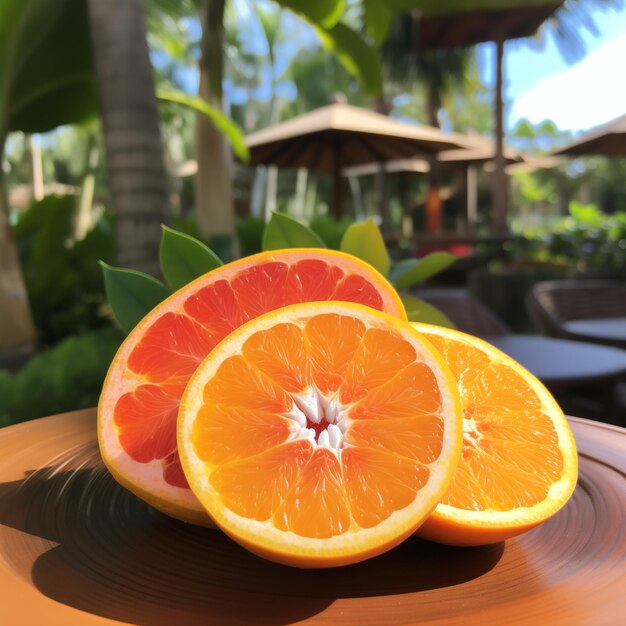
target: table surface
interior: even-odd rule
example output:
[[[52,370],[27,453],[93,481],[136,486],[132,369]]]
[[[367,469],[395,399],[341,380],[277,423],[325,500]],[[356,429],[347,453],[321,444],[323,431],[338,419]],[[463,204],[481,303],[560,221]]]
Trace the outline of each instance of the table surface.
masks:
[[[626,350],[576,341],[536,336],[507,334],[487,337],[485,339],[516,360],[546,384],[569,384],[606,379],[614,379],[626,373]]]
[[[620,342],[626,342],[626,317],[600,318],[576,320],[572,320],[564,323],[563,326],[565,330],[571,333],[591,338],[595,338]]]
[[[97,448],[95,410],[90,409],[0,429],[0,602],[3,625],[92,626],[139,624],[144,626],[265,625],[307,624],[380,626],[416,623],[427,625],[480,624],[485,626],[530,624],[589,626],[615,624],[616,616],[626,614],[626,430],[577,418],[569,420],[579,449],[579,483],[569,503],[550,520],[521,536],[500,544],[471,548],[451,548],[412,538],[380,557],[350,567],[322,570],[299,570],[264,561],[235,544],[218,531],[187,525],[160,514],[117,484],[103,466]]]

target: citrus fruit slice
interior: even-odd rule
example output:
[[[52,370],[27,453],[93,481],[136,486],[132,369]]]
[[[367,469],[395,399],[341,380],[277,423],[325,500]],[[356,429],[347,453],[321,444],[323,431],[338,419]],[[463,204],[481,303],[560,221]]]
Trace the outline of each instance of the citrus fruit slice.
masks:
[[[445,328],[414,323],[413,327],[426,336],[441,353],[457,381],[463,413],[463,445],[461,458],[449,490],[435,511],[418,531],[421,537],[451,545],[477,545],[501,541],[531,529],[557,512],[566,502],[574,490],[577,479],[577,453],[572,433],[559,406],[541,382],[514,360],[487,342],[466,334]]]
[[[372,267],[351,256],[333,251],[309,249],[290,249],[253,255],[221,267],[199,278],[181,289],[160,304],[144,318],[123,342],[111,365],[104,384],[98,407],[99,444],[104,462],[119,482],[163,512],[185,520],[204,524],[209,520],[189,488],[179,462],[176,446],[176,420],[179,402],[188,379],[205,356],[230,332],[248,320],[266,312],[292,303],[332,299],[358,302],[406,319],[402,303],[391,285]]]
[[[449,483],[460,453],[462,423],[455,382],[436,350],[407,323],[364,306],[338,302],[319,302],[289,306],[252,320],[228,336],[199,367],[190,380],[181,402],[178,423],[178,443],[182,464],[191,488],[217,525],[246,548],[271,560],[302,567],[324,567],[352,563],[386,551],[411,534],[434,508]]]

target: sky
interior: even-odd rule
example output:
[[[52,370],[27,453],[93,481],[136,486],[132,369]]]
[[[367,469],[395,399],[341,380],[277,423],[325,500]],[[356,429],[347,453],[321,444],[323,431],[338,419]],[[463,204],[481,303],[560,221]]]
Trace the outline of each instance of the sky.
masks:
[[[599,33],[582,32],[587,52],[579,62],[567,64],[559,51],[552,33],[548,30],[541,47],[524,40],[507,42],[505,51],[506,105],[506,125],[508,129],[514,128],[520,119],[527,118],[533,123],[539,123],[546,119],[552,119],[559,129],[581,133],[626,113],[626,80],[622,78],[626,61],[626,0],[620,11],[595,9],[591,15]],[[298,19],[288,16],[290,20],[288,27],[282,26],[293,35],[277,51],[278,64],[287,64],[299,46],[308,42],[315,46],[316,39]],[[247,40],[248,48],[262,54],[265,50],[264,38],[257,19],[251,13],[246,0],[235,0],[240,18],[253,33]],[[486,84],[493,84],[495,44],[482,44],[478,49],[481,77]],[[225,85],[226,94],[232,103],[243,103],[248,95],[245,90],[229,83]],[[261,99],[269,98],[269,76],[263,76],[259,87],[252,90],[252,96]],[[292,100],[295,96],[295,86],[284,81],[278,86],[282,96]],[[192,83],[186,87],[195,92],[196,75]],[[283,67],[278,67],[277,75],[281,75]]]
[[[581,132],[609,121],[626,113],[626,84],[624,66],[626,62],[626,8],[619,11],[594,11],[593,18],[599,32],[598,37],[586,31],[583,35],[587,50],[583,59],[572,65],[563,60],[552,36],[547,37],[546,44],[540,50],[522,41],[507,42],[505,52],[505,66],[507,109],[507,127],[512,128],[523,117],[536,124],[547,118],[552,119],[560,129]],[[482,78],[489,84],[493,83],[494,44],[484,44],[479,50]]]

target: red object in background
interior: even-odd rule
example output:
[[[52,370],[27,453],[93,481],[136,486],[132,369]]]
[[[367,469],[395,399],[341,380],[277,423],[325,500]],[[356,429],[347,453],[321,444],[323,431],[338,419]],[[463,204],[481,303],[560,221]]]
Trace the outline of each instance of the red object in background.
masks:
[[[441,230],[442,222],[442,209],[443,209],[439,187],[435,186],[429,186],[426,195],[425,203],[426,221],[426,232],[431,234],[439,232]]]
[[[472,253],[473,249],[472,245],[461,243],[452,243],[448,244],[442,243],[431,244],[425,243],[424,244],[420,243],[417,250],[417,257],[420,258],[432,253],[441,251],[450,253],[460,257],[468,256]]]

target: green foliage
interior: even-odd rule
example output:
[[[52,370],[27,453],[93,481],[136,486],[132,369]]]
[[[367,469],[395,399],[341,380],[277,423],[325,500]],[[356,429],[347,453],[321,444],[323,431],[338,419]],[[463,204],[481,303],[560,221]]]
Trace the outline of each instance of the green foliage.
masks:
[[[382,89],[382,66],[377,50],[371,46],[356,32],[342,23],[338,23],[333,27],[326,30],[319,28],[315,28],[324,47],[333,53],[350,74],[354,75],[363,89],[368,95],[378,95]]]
[[[65,336],[100,326],[106,321],[101,308],[105,301],[103,280],[97,264],[99,258],[112,263],[115,256],[115,243],[112,219],[106,214],[101,218],[83,240],[76,242],[72,239],[72,228],[76,210],[76,198],[72,196],[48,196],[39,202],[35,202],[21,217],[14,229],[14,236],[40,341],[48,345]]]
[[[0,146],[7,131],[43,132],[64,124],[81,121],[96,114],[97,104],[89,31],[85,0],[3,0],[0,10]]]
[[[222,112],[208,104],[200,98],[178,90],[169,90],[159,89],[156,96],[163,101],[177,103],[201,113],[210,119],[215,126],[228,140],[238,158],[245,162],[249,161],[249,151],[245,143],[243,132],[232,120],[225,116]]]
[[[550,224],[518,232],[513,239],[504,246],[499,263],[517,264],[540,263],[565,266],[580,272],[593,271],[623,272],[626,268],[626,249],[623,244],[626,239],[626,211],[618,212],[612,215],[605,214],[594,205],[583,205],[572,201],[569,208],[569,215]],[[484,255],[496,255],[492,248],[484,247],[479,251]]]
[[[247,256],[258,253],[262,251],[262,245],[263,235],[265,228],[265,222],[260,218],[253,216],[249,216],[244,219],[240,219],[236,221],[236,231],[239,242],[240,250],[242,256]]]
[[[377,0],[363,0],[364,19],[368,34],[377,45],[381,45],[387,37],[393,13],[388,4]]]
[[[351,254],[367,262],[380,272],[384,277],[388,274],[390,267],[390,262],[389,258],[382,235],[380,231],[371,218],[362,223],[355,223],[349,226],[342,239],[340,249],[344,252]]]
[[[340,249],[342,239],[347,229],[354,221],[350,218],[343,218],[339,220],[326,215],[321,215],[313,218],[309,226],[324,242],[328,248],[338,250]]]
[[[128,269],[112,267],[101,261],[105,284],[107,297],[115,318],[122,330],[129,333],[145,315],[170,294],[168,288],[158,280],[144,273]]]
[[[420,259],[408,259],[401,261],[395,265],[390,274],[389,278],[396,288],[400,290],[405,289],[417,284],[422,283],[451,266],[457,259],[457,257],[447,252],[435,252]]]
[[[427,323],[451,328],[455,328],[454,324],[440,311],[431,305],[420,299],[406,295],[402,295],[401,299],[406,310],[409,321]]]
[[[326,246],[319,236],[306,226],[294,219],[282,213],[274,212],[264,231],[262,243],[263,250],[274,250],[286,248],[325,248]]]
[[[314,3],[309,0],[276,0],[278,4],[284,8],[289,9],[298,14],[306,20],[319,25],[325,28],[331,28],[340,20],[345,8],[345,0],[316,0]]]
[[[222,265],[222,261],[205,245],[201,241],[183,233],[178,232],[163,225],[159,254],[160,266],[164,277],[168,285],[175,291],[205,273]]]
[[[165,285],[152,277],[132,270],[112,267],[102,262],[107,294],[112,311],[119,325],[128,334],[147,313],[169,295],[170,291]],[[171,288],[179,288],[221,264],[218,256],[192,236],[163,227],[160,252],[161,270]],[[253,233],[246,245],[253,248],[250,252],[256,254],[262,228],[264,227],[262,239],[264,251],[291,248],[324,248],[325,244],[313,230],[282,213],[274,213],[266,226],[259,220],[252,218],[238,224],[241,232]],[[353,223],[346,228],[341,241],[340,250],[364,260],[386,276],[389,272],[390,262],[383,238],[375,223],[371,219],[363,223]],[[398,264],[392,271],[402,288],[424,281],[450,265],[457,258],[446,253],[434,253],[419,261],[414,260]],[[446,325],[450,323],[431,306],[408,297],[413,319]],[[336,229],[341,223],[334,222]]]
[[[21,370],[14,374],[0,370],[0,426],[7,425],[61,412],[94,406],[97,404],[104,379],[110,363],[122,340],[121,333],[110,326],[81,335],[69,337],[47,350],[32,358]]]

